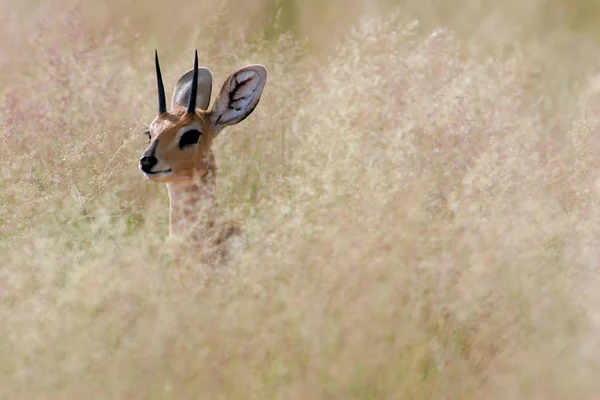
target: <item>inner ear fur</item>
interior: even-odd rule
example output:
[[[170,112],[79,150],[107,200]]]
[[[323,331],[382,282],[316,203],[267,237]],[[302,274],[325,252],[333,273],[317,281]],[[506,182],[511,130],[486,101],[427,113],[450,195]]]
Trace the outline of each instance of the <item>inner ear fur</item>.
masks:
[[[211,111],[211,120],[216,129],[220,129],[228,125],[233,125],[240,122],[250,115],[257,105],[259,101],[267,79],[267,71],[265,67],[259,64],[246,66],[229,76],[225,82]]]

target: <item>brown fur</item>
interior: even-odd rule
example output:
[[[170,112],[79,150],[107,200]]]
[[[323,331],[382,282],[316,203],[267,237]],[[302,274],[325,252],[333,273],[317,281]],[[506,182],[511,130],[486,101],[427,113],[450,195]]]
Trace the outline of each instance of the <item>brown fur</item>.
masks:
[[[216,135],[212,126],[209,113],[202,110],[196,110],[196,114],[187,114],[185,109],[181,108],[169,113],[159,114],[150,125],[151,145],[143,155],[148,155],[153,151],[160,163],[169,165],[173,175],[166,177],[148,177],[157,182],[165,182],[186,181],[194,179],[195,174],[202,176],[211,169],[216,169],[214,162],[214,155],[211,148],[213,139]],[[192,149],[180,151],[176,140],[180,129],[196,125],[202,134],[197,145]],[[153,149],[152,143],[158,139],[158,145]]]

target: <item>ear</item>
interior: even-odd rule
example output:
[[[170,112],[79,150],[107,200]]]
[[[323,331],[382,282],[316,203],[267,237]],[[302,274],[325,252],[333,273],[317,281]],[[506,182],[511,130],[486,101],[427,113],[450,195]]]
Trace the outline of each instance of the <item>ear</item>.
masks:
[[[212,75],[209,69],[201,67],[202,68],[198,68],[198,83],[196,101],[196,107],[204,110],[208,109],[210,101],[212,88]],[[184,74],[176,83],[174,89],[171,106],[171,110],[177,107],[187,107],[189,99],[193,74],[193,69]]]
[[[224,126],[237,124],[250,115],[258,103],[267,79],[267,71],[265,67],[261,65],[251,65],[242,68],[233,74],[226,80],[216,101],[211,111],[211,119],[216,132],[219,132]]]

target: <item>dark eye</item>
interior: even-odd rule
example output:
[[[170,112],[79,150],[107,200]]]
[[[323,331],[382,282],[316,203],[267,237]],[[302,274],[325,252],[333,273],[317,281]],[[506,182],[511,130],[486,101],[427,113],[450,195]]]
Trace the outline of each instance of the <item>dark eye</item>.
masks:
[[[145,135],[147,136],[149,141],[148,143],[150,143],[151,139],[151,136],[150,131],[145,131],[144,134]]]
[[[185,132],[181,137],[179,143],[179,148],[182,150],[190,146],[197,144],[198,141],[200,137],[201,133],[200,131],[196,129],[192,129]]]

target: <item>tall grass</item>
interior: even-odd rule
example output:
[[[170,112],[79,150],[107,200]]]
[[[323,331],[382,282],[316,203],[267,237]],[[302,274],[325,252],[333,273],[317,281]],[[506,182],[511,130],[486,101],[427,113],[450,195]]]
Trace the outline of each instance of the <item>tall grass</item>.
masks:
[[[237,3],[190,2],[191,11],[206,10],[196,18],[166,10],[155,31],[135,18],[152,17],[153,3],[128,7],[112,1],[103,7],[65,1],[48,4],[4,2],[6,29],[0,33],[0,107],[0,398],[58,398],[347,398],[526,399],[598,398],[600,347],[599,302],[600,214],[597,158],[600,94],[595,35],[558,24],[551,38],[541,33],[552,29],[540,22],[526,34],[512,25],[545,8],[542,1],[512,15],[485,4],[461,2],[462,20],[472,21],[472,32],[447,24],[429,8],[409,3],[397,10],[381,2],[364,12],[354,1],[348,18],[329,30],[321,23],[305,42],[306,22],[294,25],[294,34],[283,33],[289,23],[260,12],[272,9],[255,0],[239,11]],[[165,188],[143,179],[136,162],[147,145],[143,133],[157,109],[151,49],[164,50],[163,77],[170,85],[191,66],[193,48],[198,48],[203,64],[213,69],[217,88],[232,71],[247,63],[263,63],[270,77],[258,108],[246,121],[222,133],[216,143],[221,211],[242,221],[248,244],[232,266],[217,270],[171,251],[167,241],[168,201]],[[247,14],[272,28],[241,24]],[[295,8],[299,16],[318,12],[313,4]],[[419,24],[411,16],[429,16]],[[477,19],[485,9],[489,18]]]

